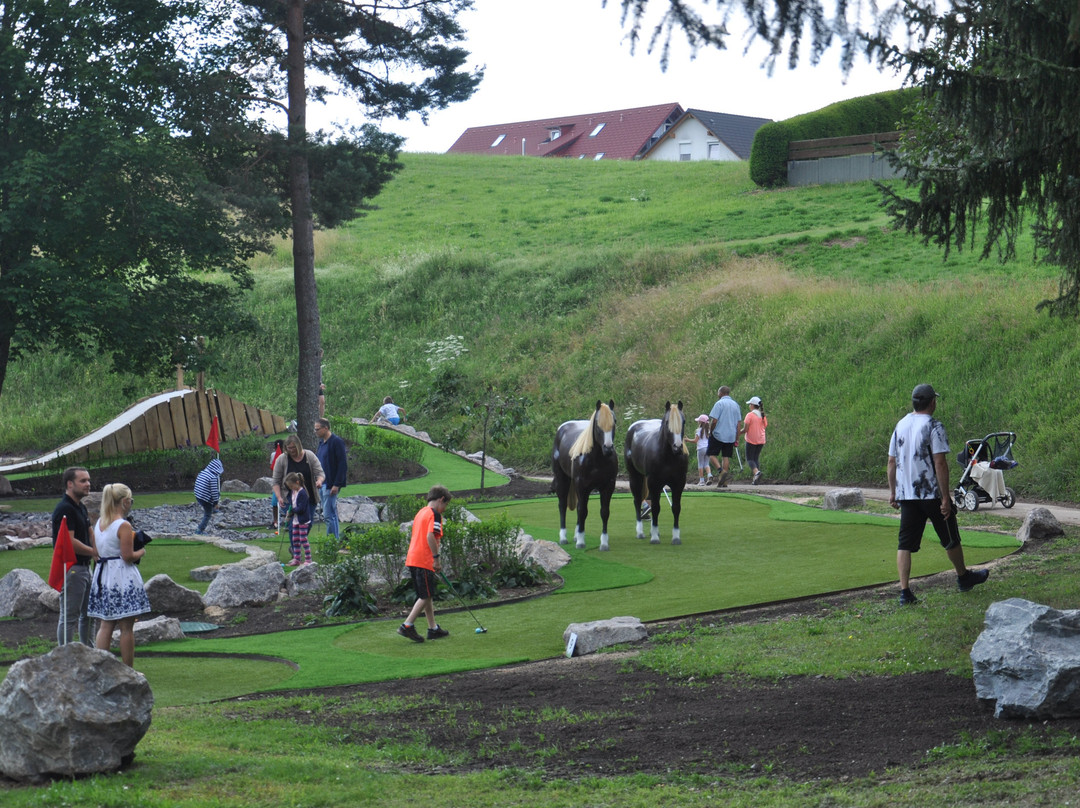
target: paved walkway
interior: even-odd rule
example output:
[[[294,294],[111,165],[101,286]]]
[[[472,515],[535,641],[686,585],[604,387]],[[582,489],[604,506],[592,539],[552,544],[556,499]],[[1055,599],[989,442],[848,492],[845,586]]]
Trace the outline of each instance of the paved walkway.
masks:
[[[725,490],[786,499],[796,499],[800,497],[823,497],[827,491],[843,486],[814,484],[765,484],[754,486],[747,483],[733,482]],[[1062,524],[1080,525],[1080,508],[1058,503],[1022,502],[1017,500],[1012,509],[1006,509],[996,503],[993,508],[986,504],[980,504],[979,512],[989,512],[1024,519],[1031,510],[1038,507],[1047,508]],[[860,487],[865,498],[888,502],[888,490],[884,488],[872,488]],[[687,485],[686,491],[717,491],[715,487],[703,487],[695,485]],[[624,478],[617,481],[617,490],[624,492],[629,491],[629,484]],[[535,477],[529,476],[533,479],[552,479],[549,477]]]
[[[992,509],[988,504],[980,504],[979,512],[989,512],[1024,519],[1031,510],[1037,507],[1048,508],[1062,524],[1080,525],[1080,508],[1053,503],[1023,502],[1017,500],[1012,509],[1005,509],[999,504],[995,504]],[[810,497],[823,497],[826,492],[840,486],[810,485],[764,484],[757,486],[747,484],[731,483],[726,490],[758,494],[765,496],[780,496],[787,499],[803,496]],[[864,497],[885,502],[888,500],[888,489],[861,487]],[[686,490],[702,490],[699,486],[691,485]],[[707,488],[703,490],[715,490],[715,488]]]

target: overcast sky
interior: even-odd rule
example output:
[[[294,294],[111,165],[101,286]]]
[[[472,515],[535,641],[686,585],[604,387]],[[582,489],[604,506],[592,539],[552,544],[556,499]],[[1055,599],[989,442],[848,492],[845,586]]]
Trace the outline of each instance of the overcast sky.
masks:
[[[901,87],[899,77],[880,73],[863,59],[857,61],[846,81],[839,68],[839,50],[827,51],[818,66],[812,68],[804,57],[795,71],[779,64],[770,77],[761,66],[766,50],[759,44],[746,54],[742,20],[728,24],[733,33],[727,50],[702,52],[691,62],[686,46],[673,54],[666,73],[660,70],[658,53],[649,54],[641,45],[632,57],[620,20],[620,0],[610,0],[604,9],[600,0],[545,0],[536,4],[512,0],[475,0],[475,8],[460,19],[468,34],[469,66],[485,66],[485,77],[472,99],[431,115],[427,127],[417,119],[384,122],[381,128],[407,137],[405,152],[445,152],[467,127],[670,103],[711,111],[781,120],[848,98]],[[364,120],[343,118],[344,107],[332,100],[325,111],[309,106],[309,125],[324,126],[331,122],[358,124]]]

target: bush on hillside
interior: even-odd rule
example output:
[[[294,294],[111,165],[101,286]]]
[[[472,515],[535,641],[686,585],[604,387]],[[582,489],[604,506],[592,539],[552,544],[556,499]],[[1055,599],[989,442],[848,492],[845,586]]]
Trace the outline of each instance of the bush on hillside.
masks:
[[[756,133],[752,146],[749,164],[750,179],[763,187],[775,187],[787,184],[787,160],[790,141],[865,134],[892,131],[902,127],[906,109],[917,97],[918,89],[883,92],[836,103],[816,111],[762,126]]]

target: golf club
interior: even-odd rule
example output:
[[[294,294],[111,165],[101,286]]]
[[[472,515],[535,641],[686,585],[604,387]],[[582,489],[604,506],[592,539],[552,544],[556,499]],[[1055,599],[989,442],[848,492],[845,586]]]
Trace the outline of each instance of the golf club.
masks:
[[[444,573],[440,570],[439,575],[453,594],[454,596],[470,615],[471,615],[478,626],[474,633],[486,633],[487,629],[483,627],[480,622],[458,594],[456,590]]]

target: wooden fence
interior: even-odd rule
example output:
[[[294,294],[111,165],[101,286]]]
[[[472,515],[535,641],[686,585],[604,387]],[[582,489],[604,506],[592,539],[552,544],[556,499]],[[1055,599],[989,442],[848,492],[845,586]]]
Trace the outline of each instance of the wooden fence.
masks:
[[[218,418],[221,444],[254,433],[269,435],[285,432],[285,419],[266,410],[248,405],[217,391],[211,389],[202,391],[190,390],[154,405],[127,421],[122,417],[113,422],[116,426],[92,441],[77,441],[67,456],[72,462],[141,452],[204,445],[211,428],[213,416]]]
[[[898,146],[899,139],[903,132],[893,131],[840,137],[793,141],[789,143],[788,161],[849,156],[859,154],[871,154],[881,149],[887,151],[895,150]]]

